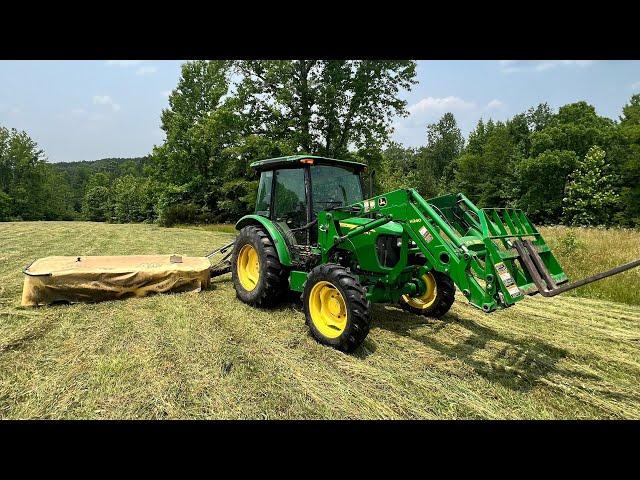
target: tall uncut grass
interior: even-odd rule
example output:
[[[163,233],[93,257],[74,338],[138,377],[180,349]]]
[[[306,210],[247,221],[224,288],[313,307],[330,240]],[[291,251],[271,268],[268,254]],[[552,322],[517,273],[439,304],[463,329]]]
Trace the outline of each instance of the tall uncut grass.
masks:
[[[632,229],[610,229],[555,226],[556,227],[543,227],[539,229],[571,281],[583,278],[640,258],[640,231]],[[585,286],[567,294],[571,295],[601,299],[638,305],[640,301],[640,268],[636,268],[623,273]]]

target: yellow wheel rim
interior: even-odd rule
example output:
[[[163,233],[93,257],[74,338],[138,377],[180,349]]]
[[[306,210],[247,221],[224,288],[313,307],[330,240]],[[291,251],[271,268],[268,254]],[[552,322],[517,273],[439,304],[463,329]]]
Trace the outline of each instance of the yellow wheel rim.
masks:
[[[259,257],[255,248],[251,244],[246,244],[241,249],[238,255],[237,262],[237,272],[239,280],[243,288],[248,291],[253,291],[256,287],[260,277],[260,266]]]
[[[344,332],[347,322],[347,310],[345,301],[339,290],[332,283],[325,281],[320,281],[313,286],[310,293],[308,302],[310,316],[313,323],[317,330],[324,336],[328,338],[337,338]]]
[[[432,273],[428,273],[422,276],[422,279],[425,283],[427,287],[425,293],[419,296],[411,297],[408,295],[403,295],[402,300],[412,307],[418,309],[423,310],[432,306],[436,300],[437,292],[437,286],[435,278]]]

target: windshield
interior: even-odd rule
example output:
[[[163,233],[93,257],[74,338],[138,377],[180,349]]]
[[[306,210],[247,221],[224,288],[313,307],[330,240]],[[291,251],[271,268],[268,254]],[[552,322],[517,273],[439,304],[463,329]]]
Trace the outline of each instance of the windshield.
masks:
[[[314,214],[321,211],[348,205],[362,201],[362,189],[359,176],[355,173],[342,167],[325,165],[315,165],[310,167],[311,176],[313,209]]]

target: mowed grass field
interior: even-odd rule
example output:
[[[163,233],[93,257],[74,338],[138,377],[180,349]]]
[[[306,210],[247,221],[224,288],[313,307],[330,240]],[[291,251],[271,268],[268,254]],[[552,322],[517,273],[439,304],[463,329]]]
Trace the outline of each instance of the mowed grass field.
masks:
[[[391,306],[374,306],[372,328],[365,345],[350,356],[318,344],[308,335],[301,304],[293,300],[274,310],[253,309],[237,300],[228,274],[214,280],[211,289],[202,293],[158,296],[101,303],[23,309],[19,306],[23,279],[20,269],[36,258],[52,255],[93,255],[175,253],[200,256],[234,238],[229,233],[193,228],[162,228],[151,225],[117,225],[65,222],[0,223],[0,418],[267,418],[272,419],[375,418],[443,419],[460,418],[640,418],[640,313],[637,270],[580,293],[597,298],[564,295],[550,299],[529,297],[512,308],[487,315],[467,305],[460,294],[450,313],[440,320],[414,316]],[[543,229],[552,246],[560,246],[562,261],[570,275],[592,273],[638,257],[639,232],[575,230],[568,241],[566,229]]]

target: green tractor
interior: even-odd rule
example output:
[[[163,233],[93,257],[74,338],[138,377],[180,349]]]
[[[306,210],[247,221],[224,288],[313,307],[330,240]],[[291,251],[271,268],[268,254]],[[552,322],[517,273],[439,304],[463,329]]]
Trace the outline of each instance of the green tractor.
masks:
[[[363,174],[366,164],[307,155],[262,160],[250,164],[260,175],[255,213],[241,218],[235,226],[239,233],[234,242],[218,250],[227,251],[225,267],[212,275],[230,271],[238,298],[251,305],[262,307],[274,306],[290,291],[301,292],[306,321],[312,334],[319,342],[347,352],[354,350],[364,341],[370,329],[371,304],[377,302],[394,304],[412,313],[438,318],[446,314],[452,305],[457,287],[471,304],[487,313],[511,306],[528,295],[552,296],[639,265],[640,260],[571,284],[541,235],[520,209],[480,209],[462,194],[452,194],[426,200],[413,189],[402,189],[367,198],[363,195]]]

